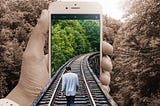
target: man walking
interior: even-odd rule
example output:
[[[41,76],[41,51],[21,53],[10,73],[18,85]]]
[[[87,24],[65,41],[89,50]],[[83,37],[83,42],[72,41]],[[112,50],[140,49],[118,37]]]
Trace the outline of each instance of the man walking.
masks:
[[[75,96],[79,86],[79,82],[77,74],[71,72],[71,67],[66,67],[65,73],[62,77],[62,96],[65,95],[67,100],[67,106],[74,106],[74,102]]]

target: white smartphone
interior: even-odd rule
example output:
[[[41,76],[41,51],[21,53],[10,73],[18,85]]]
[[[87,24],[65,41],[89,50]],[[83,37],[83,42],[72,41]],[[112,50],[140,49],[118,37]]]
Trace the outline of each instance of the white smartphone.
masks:
[[[99,52],[100,54],[100,62],[102,58],[102,45],[101,47],[102,39],[102,12],[101,5],[100,5],[96,2],[52,2],[54,3],[50,3],[49,10],[49,18],[50,22],[49,29],[49,35],[50,33],[49,39],[50,43],[49,44],[50,61],[49,62],[50,64],[49,69],[51,70],[52,74],[53,75],[65,62],[74,57],[78,55],[79,55],[92,52]],[[101,69],[98,70],[101,72]]]

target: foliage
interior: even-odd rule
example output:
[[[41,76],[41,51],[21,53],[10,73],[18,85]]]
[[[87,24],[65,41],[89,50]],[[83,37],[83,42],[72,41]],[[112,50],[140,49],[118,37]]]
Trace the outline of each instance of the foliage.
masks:
[[[95,21],[91,20],[81,20],[81,22],[80,22],[85,32],[86,32],[87,38],[91,44],[91,48],[95,51],[99,50],[97,51],[99,51],[100,39],[100,35],[99,37],[100,31],[100,26],[99,21],[93,20]]]
[[[55,21],[55,20],[51,23],[53,24],[52,29],[52,53],[52,74],[54,74],[59,67],[71,58],[78,55],[94,51],[98,51],[100,47],[99,40],[99,28],[97,21],[89,20],[91,21],[85,20],[86,21],[79,20],[81,21],[75,20],[59,20]]]
[[[160,101],[158,100],[160,97],[160,89],[159,91],[160,85],[160,70],[159,72],[160,66],[160,61],[159,63],[160,55],[160,20],[160,4],[159,0],[137,0],[135,1],[131,3],[133,3],[127,15],[128,16],[128,20],[121,28],[115,38],[114,47],[114,72],[115,72],[112,76],[112,85],[111,89],[114,96],[119,105],[126,106],[131,105],[154,106],[159,105]]]
[[[117,35],[118,30],[121,26],[123,23],[117,20],[111,18],[107,16],[103,16],[103,40],[109,42],[107,43],[113,44],[116,33]]]

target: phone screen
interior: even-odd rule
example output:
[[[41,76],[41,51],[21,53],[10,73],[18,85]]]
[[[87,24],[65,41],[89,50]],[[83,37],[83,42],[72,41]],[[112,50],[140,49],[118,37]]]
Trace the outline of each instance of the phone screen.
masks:
[[[100,50],[100,14],[51,14],[51,69],[52,75],[64,64],[70,59],[76,56],[83,54],[94,52],[99,52]]]

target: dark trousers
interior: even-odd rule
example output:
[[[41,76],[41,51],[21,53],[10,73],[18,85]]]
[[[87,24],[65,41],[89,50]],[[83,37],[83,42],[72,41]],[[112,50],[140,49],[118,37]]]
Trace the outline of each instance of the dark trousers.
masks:
[[[74,102],[75,96],[66,96],[67,102],[67,106],[74,106]]]

